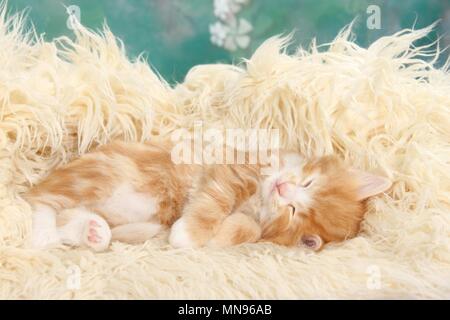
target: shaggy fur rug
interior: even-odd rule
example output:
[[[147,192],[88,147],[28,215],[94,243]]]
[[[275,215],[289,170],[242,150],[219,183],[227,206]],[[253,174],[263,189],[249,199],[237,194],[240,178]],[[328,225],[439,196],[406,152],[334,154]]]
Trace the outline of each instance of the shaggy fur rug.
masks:
[[[273,37],[263,43],[250,59],[237,66],[216,64],[193,67],[183,82],[172,88],[141,59],[132,62],[126,57],[123,46],[106,27],[100,34],[80,29],[75,40],[63,38],[48,42],[23,28],[23,15],[7,15],[4,6],[0,14],[0,298],[14,299],[169,298],[450,298],[450,94],[450,77],[447,64],[440,69],[433,66],[438,54],[427,47],[414,46],[415,41],[427,35],[431,29],[407,30],[377,40],[366,49],[355,44],[348,27],[332,43],[286,53],[288,38]],[[383,174],[391,178],[394,184],[389,192],[370,201],[367,216],[359,236],[339,245],[331,245],[318,253],[266,244],[250,244],[224,249],[172,249],[163,236],[141,245],[131,245],[115,242],[107,252],[95,253],[82,249],[59,248],[48,251],[33,250],[28,247],[31,218],[30,208],[21,198],[21,193],[58,165],[111,140],[144,141],[158,135],[167,135],[177,128],[192,128],[196,120],[202,120],[204,127],[279,128],[282,146],[296,149],[306,155],[337,154],[356,167]]]

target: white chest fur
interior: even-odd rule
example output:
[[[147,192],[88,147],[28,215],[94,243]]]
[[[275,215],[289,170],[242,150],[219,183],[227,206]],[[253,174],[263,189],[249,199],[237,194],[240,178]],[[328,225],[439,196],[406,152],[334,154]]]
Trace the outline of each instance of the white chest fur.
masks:
[[[102,202],[97,208],[101,210],[108,222],[114,225],[141,222],[146,222],[159,211],[159,200],[145,193],[136,192],[132,185],[128,184],[124,184],[116,188],[110,197],[102,201]]]

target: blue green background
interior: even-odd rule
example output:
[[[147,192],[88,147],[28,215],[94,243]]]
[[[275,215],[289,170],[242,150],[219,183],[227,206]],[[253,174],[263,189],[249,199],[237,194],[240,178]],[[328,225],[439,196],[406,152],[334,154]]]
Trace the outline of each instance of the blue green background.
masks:
[[[238,15],[251,22],[253,29],[250,34],[252,40],[248,48],[230,52],[214,45],[210,42],[209,25],[218,20],[213,14],[213,0],[72,0],[68,1],[48,0],[9,0],[8,7],[10,11],[28,9],[29,20],[33,23],[39,34],[44,34],[45,40],[64,35],[73,37],[73,32],[66,27],[67,14],[64,6],[77,5],[81,10],[81,24],[93,29],[100,29],[106,20],[113,33],[123,40],[127,51],[127,55],[132,58],[143,52],[149,62],[171,83],[182,81],[187,71],[193,66],[199,64],[219,62],[239,62],[242,57],[249,57],[256,47],[265,39],[270,36],[295,30],[295,43],[307,46],[314,36],[321,43],[332,40],[340,29],[357,17],[354,29],[358,44],[366,46],[380,36],[391,34],[405,27],[424,27],[439,19],[442,19],[435,32],[421,42],[433,41],[438,36],[442,36],[442,46],[450,45],[450,0],[407,0],[403,1],[361,0],[251,0]],[[372,4],[378,5],[381,9],[381,30],[370,30],[366,27],[367,7]],[[439,62],[443,63],[448,53]]]

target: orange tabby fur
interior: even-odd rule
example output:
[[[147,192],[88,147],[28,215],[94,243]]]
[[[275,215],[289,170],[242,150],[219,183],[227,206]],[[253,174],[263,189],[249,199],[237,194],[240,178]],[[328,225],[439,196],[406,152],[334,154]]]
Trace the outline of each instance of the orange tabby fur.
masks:
[[[358,233],[360,222],[362,221],[366,208],[365,201],[359,201],[358,196],[358,184],[355,177],[348,172],[343,164],[335,158],[330,156],[310,161],[302,168],[305,175],[315,172],[319,172],[321,179],[316,184],[317,191],[309,208],[297,211],[293,217],[289,209],[285,207],[281,208],[278,213],[278,217],[270,224],[265,226],[263,234],[263,238],[270,241],[289,246],[298,243],[302,235],[319,235],[325,243],[335,241],[341,241],[345,239],[354,237]]]
[[[387,189],[388,183],[381,187],[379,183],[363,197],[358,195],[360,184],[356,175],[334,157],[326,157],[299,164],[288,170],[283,167],[284,161],[282,156],[283,182],[279,187],[276,181],[269,194],[263,194],[263,190],[269,183],[261,174],[261,165],[198,165],[174,164],[171,160],[171,144],[165,141],[143,143],[130,143],[116,142],[101,147],[57,169],[28,191],[25,197],[36,212],[36,219],[33,231],[37,235],[34,241],[37,247],[46,247],[56,241],[74,245],[84,245],[99,251],[107,248],[111,234],[113,239],[134,243],[145,241],[161,228],[172,228],[169,240],[176,246],[202,246],[206,245],[227,246],[246,242],[267,241],[290,246],[300,244],[305,237],[316,236],[324,243],[342,240],[356,236],[365,211],[364,199]],[[293,201],[287,204],[279,188],[292,188],[295,196],[306,197],[305,203]],[[298,187],[304,177],[315,174],[315,183],[305,188],[311,195],[302,194],[303,187]],[[45,233],[53,233],[52,212],[56,215],[56,231],[48,240]],[[308,238],[306,243],[313,249],[319,249],[322,245]],[[132,208],[133,214],[127,212],[127,200]],[[152,205],[147,209],[147,196]],[[68,213],[68,208],[79,208]]]

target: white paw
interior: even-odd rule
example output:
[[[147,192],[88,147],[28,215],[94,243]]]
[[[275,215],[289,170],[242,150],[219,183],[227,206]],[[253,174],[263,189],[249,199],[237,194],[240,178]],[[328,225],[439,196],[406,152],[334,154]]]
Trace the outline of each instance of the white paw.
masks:
[[[169,242],[173,247],[178,248],[195,247],[194,243],[191,238],[187,230],[186,225],[185,219],[181,218],[180,218],[172,225],[169,238]]]
[[[111,240],[111,231],[107,223],[103,219],[95,217],[91,217],[86,221],[82,237],[83,243],[93,250],[96,251],[102,251],[108,248]]]

